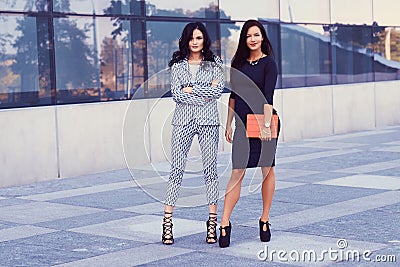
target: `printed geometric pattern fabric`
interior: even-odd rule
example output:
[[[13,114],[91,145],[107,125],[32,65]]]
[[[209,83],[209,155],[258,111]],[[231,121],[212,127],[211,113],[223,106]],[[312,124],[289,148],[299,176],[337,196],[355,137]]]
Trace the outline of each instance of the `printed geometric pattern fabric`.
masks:
[[[203,61],[196,73],[196,77],[192,77],[192,76],[187,58],[172,65],[171,70],[171,91],[173,99],[176,103],[176,107],[172,121],[172,125],[187,125],[191,120],[195,119],[199,125],[219,125],[219,119],[216,100],[220,97],[225,86],[224,75],[224,69],[223,64],[220,58],[215,56],[215,62]],[[192,86],[193,89],[191,94],[183,92],[182,89],[187,86]],[[215,86],[210,86],[214,80],[218,80],[218,84]]]
[[[218,148],[219,126],[200,125],[193,119],[188,125],[177,125],[173,126],[172,139],[172,162],[168,184],[165,205],[175,206],[178,197],[187,160],[187,155],[190,149],[194,137],[197,133],[201,152],[206,189],[207,201],[209,205],[217,204],[219,195],[218,188],[219,185],[217,171],[217,156]]]

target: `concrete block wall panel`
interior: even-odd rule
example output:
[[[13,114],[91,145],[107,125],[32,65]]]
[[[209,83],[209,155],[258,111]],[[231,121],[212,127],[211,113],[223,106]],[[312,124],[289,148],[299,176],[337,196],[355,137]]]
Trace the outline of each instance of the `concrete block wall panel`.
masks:
[[[344,133],[363,130],[372,129],[375,127],[375,112],[374,89],[374,83],[359,83],[357,84],[350,84],[335,86],[333,92],[333,114],[334,134]]]
[[[152,100],[135,100],[133,101],[126,101],[127,107],[124,114],[123,136],[122,145],[123,143],[124,160],[126,160],[126,164],[124,163],[123,167],[127,167],[136,168],[141,165],[150,164],[150,143],[149,145],[150,135],[149,128],[145,126],[149,108],[150,104],[148,103]]]
[[[326,136],[333,133],[332,124],[332,86],[320,86],[322,87],[298,88],[281,90],[282,92],[282,98],[283,114],[282,118],[283,130],[283,137],[285,141],[291,141],[321,136]]]
[[[1,127],[0,134],[0,187],[4,187],[54,179],[58,178],[57,155],[55,117],[55,107],[36,107],[34,108],[26,108],[7,110],[0,110],[0,123]]]
[[[124,114],[128,102],[110,102],[106,103],[97,103],[57,106],[58,121],[59,161],[61,177],[68,177],[85,174],[123,168],[125,167],[124,160],[122,135]]]
[[[151,158],[151,162],[155,163],[170,160],[171,156],[171,145],[172,127],[171,123],[175,106],[174,101],[170,98],[165,98],[161,99],[155,99],[149,101],[149,113],[148,118],[146,121],[146,127],[148,128],[150,135],[149,134],[150,151],[148,151],[149,155]]]
[[[381,127],[400,124],[400,81],[389,81],[387,82],[379,82],[375,83],[375,96],[376,118],[376,127]]]

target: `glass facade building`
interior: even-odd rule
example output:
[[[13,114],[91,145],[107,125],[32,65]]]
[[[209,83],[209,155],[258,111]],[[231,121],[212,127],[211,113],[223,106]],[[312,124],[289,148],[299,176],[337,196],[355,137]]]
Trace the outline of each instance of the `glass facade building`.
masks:
[[[233,0],[198,0],[194,1],[166,0],[5,0],[0,2],[0,109],[78,103],[112,101],[131,99],[143,82],[166,68],[172,54],[177,48],[180,34],[185,24],[192,21],[200,21],[205,24],[213,41],[212,49],[229,65],[236,48],[241,26],[248,18],[258,19],[264,24],[274,48],[279,74],[277,87],[281,89],[288,88],[395,80],[400,80],[400,5],[399,0],[253,0],[249,1]],[[160,95],[157,88],[148,88],[141,97],[150,98]]]

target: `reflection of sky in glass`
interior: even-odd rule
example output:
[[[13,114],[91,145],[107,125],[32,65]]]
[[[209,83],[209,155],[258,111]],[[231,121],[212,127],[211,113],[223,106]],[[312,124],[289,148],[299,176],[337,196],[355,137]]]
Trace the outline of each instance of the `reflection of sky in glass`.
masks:
[[[108,37],[109,38],[113,37],[111,34],[115,27],[110,19],[111,18],[99,18],[99,17],[95,19],[96,26],[97,48],[100,52],[101,45],[104,39]],[[85,32],[85,33],[88,38],[85,41],[85,43],[92,45],[94,44],[94,36],[93,18],[83,18],[75,19],[71,17],[70,20],[75,21],[79,29],[85,29],[85,27],[89,30]],[[127,34],[128,28],[127,30],[126,26],[124,22],[122,34]],[[121,35],[116,40],[119,44],[121,41]]]
[[[17,38],[21,36],[21,32],[14,29],[17,27],[17,19],[23,19],[23,17],[22,16],[16,17],[10,16],[6,16],[8,17],[2,17],[0,21],[0,26],[1,24],[0,31],[0,35],[2,36],[6,36],[4,35],[8,34],[6,40],[4,48],[7,54],[14,54],[18,51],[12,45],[15,41]]]
[[[146,5],[148,3],[154,5],[159,9],[172,10],[179,8],[183,9],[184,10],[189,10],[193,11],[198,10],[201,8],[208,7],[210,3],[214,3],[217,1],[213,0],[195,0],[197,1],[190,0],[192,1],[184,0],[186,1],[178,0],[153,0],[149,1],[146,1]]]
[[[89,13],[91,14],[94,8],[96,14],[104,14],[104,9],[105,9],[111,5],[111,0],[70,0],[70,9],[74,12],[85,13]],[[122,3],[125,3],[127,1],[122,0]]]
[[[319,34],[324,35],[325,33],[324,29],[323,29],[322,25],[306,24],[302,24],[301,27],[305,28],[312,31],[313,32],[317,34]]]
[[[240,31],[243,24],[244,23],[235,23],[235,24],[238,28],[237,30],[231,29],[229,29],[230,35],[227,37],[221,38],[221,52],[222,60],[223,60],[225,64],[230,65],[232,59],[235,52],[237,48],[237,43],[239,39]],[[221,24],[222,28],[224,24]]]
[[[20,11],[24,11],[26,6],[27,1],[28,2],[32,2],[32,0],[1,0],[0,3],[0,10],[7,10]],[[32,11],[36,11],[36,7],[35,4],[31,4],[32,6],[33,7],[28,10]]]

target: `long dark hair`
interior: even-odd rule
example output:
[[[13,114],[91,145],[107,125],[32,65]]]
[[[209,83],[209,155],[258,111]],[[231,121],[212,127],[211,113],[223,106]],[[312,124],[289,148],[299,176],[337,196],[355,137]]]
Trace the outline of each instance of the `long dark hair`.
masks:
[[[231,67],[237,69],[244,65],[247,59],[250,55],[250,51],[246,43],[248,29],[256,25],[259,28],[263,38],[261,45],[261,49],[263,53],[269,56],[274,57],[272,45],[267,36],[266,31],[263,25],[259,21],[255,20],[247,20],[244,24],[240,33],[240,36],[238,46],[234,56],[232,60]]]
[[[198,22],[191,22],[186,25],[179,40],[179,50],[173,53],[172,58],[169,62],[168,66],[170,67],[174,64],[188,57],[190,53],[189,42],[193,36],[193,32],[196,28],[201,31],[203,35],[203,47],[202,54],[205,61],[214,61],[214,53],[210,49],[211,44],[211,40],[208,33],[206,27],[202,23]]]

